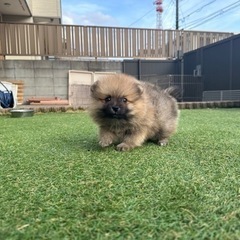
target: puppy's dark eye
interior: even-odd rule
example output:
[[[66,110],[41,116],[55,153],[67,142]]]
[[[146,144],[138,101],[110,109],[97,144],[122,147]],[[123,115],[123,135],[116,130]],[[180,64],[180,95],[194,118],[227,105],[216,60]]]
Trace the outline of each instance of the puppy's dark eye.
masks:
[[[124,99],[123,97],[122,102],[126,103],[128,101],[125,97]]]
[[[111,96],[109,96],[105,98],[105,102],[107,102],[111,101]]]

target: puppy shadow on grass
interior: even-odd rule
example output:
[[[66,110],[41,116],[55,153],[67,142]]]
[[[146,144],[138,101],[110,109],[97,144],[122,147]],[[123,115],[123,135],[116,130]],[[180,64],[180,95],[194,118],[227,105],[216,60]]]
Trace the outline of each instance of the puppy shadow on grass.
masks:
[[[66,135],[68,136],[60,135],[55,136],[50,139],[49,140],[49,147],[61,150],[62,149],[63,149],[70,152],[73,151],[98,151],[101,149],[98,143],[96,136],[96,134],[87,135],[85,134],[77,133],[73,135]]]

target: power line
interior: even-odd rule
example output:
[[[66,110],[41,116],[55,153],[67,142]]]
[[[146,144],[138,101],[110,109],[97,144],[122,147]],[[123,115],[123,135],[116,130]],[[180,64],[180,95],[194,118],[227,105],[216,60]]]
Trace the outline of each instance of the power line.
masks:
[[[206,23],[207,22],[208,22],[213,19],[220,16],[221,15],[222,15],[229,11],[233,9],[236,9],[234,8],[238,6],[235,6],[230,9],[226,11],[223,11],[217,15],[212,17],[207,20],[203,21],[202,22],[191,27],[190,29],[197,27]],[[239,7],[240,5],[240,4],[238,5]]]
[[[166,7],[164,11],[163,18],[162,20],[164,20],[168,14],[169,13],[170,5],[172,4],[173,0],[168,4],[167,5],[166,4],[166,1],[164,0],[163,6],[165,6],[166,5]]]
[[[171,0],[169,4],[165,4],[167,5],[166,10],[163,15],[162,21],[164,24],[164,19],[166,19],[169,14],[170,11],[168,10],[173,9],[170,7],[172,7],[175,1],[176,0]],[[151,9],[139,18],[133,22],[129,25],[127,26],[130,27],[134,25],[138,22],[140,21],[154,10],[155,10],[155,7],[154,7]],[[179,1],[183,1],[185,0],[181,0]],[[171,12],[170,14],[172,15]]]
[[[164,11],[162,22],[163,22],[163,27],[164,25],[166,29],[167,24],[165,24],[166,20],[168,23],[173,21],[171,21],[171,20],[169,22],[169,16],[170,14],[170,18],[172,18],[172,20],[173,20],[175,15],[174,15],[173,11],[174,13],[174,8],[173,7],[175,4],[175,0],[171,0],[171,2],[167,4],[166,11]],[[166,2],[165,0],[164,4]]]
[[[194,11],[195,11],[196,8],[200,8],[202,6],[202,2],[197,1],[194,5],[195,6],[191,6],[189,9],[185,10],[185,14],[188,14]],[[184,4],[181,4],[182,7]],[[186,5],[186,2],[185,3]]]
[[[210,5],[216,1],[217,0],[214,0],[202,6],[189,14],[185,17],[184,17],[179,20],[180,22],[184,22],[186,18],[187,18],[194,14],[195,13],[202,11],[204,8]]]
[[[193,29],[191,28],[197,27],[210,21],[215,18],[219,17],[219,16],[224,14],[239,6],[240,4],[240,0],[239,0],[220,9],[208,15],[194,20],[185,24],[183,28]],[[163,15],[163,20],[162,18],[163,26],[167,25],[165,23],[168,18],[168,22],[172,22],[174,18],[174,14],[169,10],[173,10],[173,5],[175,5],[175,0],[171,0],[167,5],[166,10]],[[209,2],[208,3],[201,6],[195,10],[191,12],[186,16],[182,17],[179,21],[180,22],[185,22],[187,18],[188,18],[193,15],[193,14],[201,11],[206,7],[210,5],[215,2],[217,0],[213,0]],[[153,7],[142,16],[129,25],[129,27],[132,26],[143,19],[145,17],[151,13],[155,8],[156,7]],[[169,21],[169,14],[171,14],[172,21]],[[179,0],[179,2],[184,2],[185,4],[184,0]]]
[[[197,27],[223,14],[224,14],[229,11],[239,6],[240,4],[240,0],[239,0],[222,8],[211,14],[201,18],[199,18],[185,25],[185,28],[189,28],[191,29],[195,27]]]
[[[127,27],[129,27],[135,24],[141,20],[151,12],[154,11],[152,10],[156,8],[154,6],[152,9],[147,12],[141,17],[132,23]]]

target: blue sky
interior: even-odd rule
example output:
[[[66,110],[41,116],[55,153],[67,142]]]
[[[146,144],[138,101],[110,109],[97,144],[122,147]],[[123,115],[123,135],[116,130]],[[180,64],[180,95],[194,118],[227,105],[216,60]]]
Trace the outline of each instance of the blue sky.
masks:
[[[126,27],[147,28],[156,28],[156,13],[155,11],[154,0],[95,0],[62,0],[62,10],[63,24],[89,25],[106,26]],[[194,30],[228,32],[240,33],[240,1],[232,0],[225,1],[223,0],[179,0],[179,29]],[[163,0],[163,5],[164,11],[162,15],[162,24],[164,29],[175,29],[175,0]]]

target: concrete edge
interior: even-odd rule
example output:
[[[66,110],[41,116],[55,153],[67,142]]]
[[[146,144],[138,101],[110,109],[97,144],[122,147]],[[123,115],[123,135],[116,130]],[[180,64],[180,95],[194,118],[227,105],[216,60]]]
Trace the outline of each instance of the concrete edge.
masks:
[[[240,101],[214,101],[210,102],[178,102],[178,105],[179,109],[196,109],[217,108],[240,108]],[[45,105],[39,106],[23,105],[19,105],[16,109],[33,109],[35,113],[39,113],[58,112],[71,112],[82,111],[87,110],[87,107],[74,107],[69,105],[59,106],[53,106],[55,105],[47,106]],[[12,109],[0,109],[0,116],[3,115],[10,115],[10,110]]]

